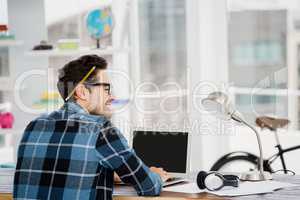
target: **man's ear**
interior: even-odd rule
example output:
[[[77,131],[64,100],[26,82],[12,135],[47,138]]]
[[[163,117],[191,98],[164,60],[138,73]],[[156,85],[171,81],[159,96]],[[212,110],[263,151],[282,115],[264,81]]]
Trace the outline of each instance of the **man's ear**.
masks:
[[[88,100],[89,96],[89,90],[82,84],[78,84],[76,87],[74,94],[74,96],[76,99],[87,100]]]

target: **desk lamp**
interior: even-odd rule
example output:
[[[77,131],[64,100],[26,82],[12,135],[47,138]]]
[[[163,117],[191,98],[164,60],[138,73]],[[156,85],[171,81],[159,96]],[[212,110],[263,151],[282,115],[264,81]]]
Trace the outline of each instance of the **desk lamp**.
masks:
[[[205,109],[208,111],[214,112],[218,118],[228,120],[232,119],[240,123],[245,125],[255,132],[257,139],[259,148],[260,156],[258,166],[259,171],[257,170],[246,172],[241,174],[241,180],[250,181],[261,181],[273,179],[270,173],[263,170],[263,156],[261,140],[259,135],[256,129],[246,121],[244,120],[242,115],[238,112],[230,102],[228,96],[225,94],[221,92],[212,92],[204,99],[201,102]]]

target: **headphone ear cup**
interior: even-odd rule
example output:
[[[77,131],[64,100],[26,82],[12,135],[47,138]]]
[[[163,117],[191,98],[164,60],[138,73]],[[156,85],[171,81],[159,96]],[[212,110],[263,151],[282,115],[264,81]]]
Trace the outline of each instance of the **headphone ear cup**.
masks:
[[[204,181],[207,175],[207,172],[203,171],[200,171],[197,176],[197,184],[200,189],[205,189],[206,187]]]

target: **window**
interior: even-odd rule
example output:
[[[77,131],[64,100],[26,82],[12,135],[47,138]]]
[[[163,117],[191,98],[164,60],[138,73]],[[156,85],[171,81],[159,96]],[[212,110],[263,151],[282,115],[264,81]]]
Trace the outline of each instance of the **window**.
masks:
[[[138,95],[140,97],[136,103],[136,108],[141,116],[137,119],[143,120],[140,125],[147,128],[156,129],[164,129],[168,128],[181,129],[182,122],[186,118],[187,106],[187,97],[185,93],[187,86],[186,35],[186,1],[178,0],[169,0],[165,1],[157,0],[144,0],[139,2],[138,6],[139,14],[139,32],[140,38],[139,42],[140,56],[140,74],[139,91],[146,95]]]
[[[253,125],[256,116],[267,115],[287,118],[291,120],[294,128],[298,128],[298,113],[299,107],[296,100],[299,95],[295,90],[298,86],[296,74],[299,76],[297,58],[293,53],[297,48],[297,41],[295,38],[299,30],[299,15],[294,14],[300,9],[300,3],[294,0],[276,1],[270,0],[256,1],[228,0],[228,13],[229,17],[228,28],[229,80],[237,107]]]

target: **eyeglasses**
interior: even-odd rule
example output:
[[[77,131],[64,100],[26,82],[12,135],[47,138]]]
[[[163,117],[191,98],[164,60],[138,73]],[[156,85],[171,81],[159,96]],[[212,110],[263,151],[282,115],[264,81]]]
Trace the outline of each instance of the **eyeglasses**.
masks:
[[[104,86],[104,90],[106,91],[108,95],[111,95],[112,91],[111,92],[112,86],[110,83],[106,83],[96,82],[95,83],[85,82],[86,83],[82,83],[89,86]]]

